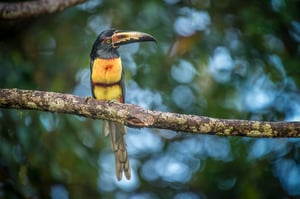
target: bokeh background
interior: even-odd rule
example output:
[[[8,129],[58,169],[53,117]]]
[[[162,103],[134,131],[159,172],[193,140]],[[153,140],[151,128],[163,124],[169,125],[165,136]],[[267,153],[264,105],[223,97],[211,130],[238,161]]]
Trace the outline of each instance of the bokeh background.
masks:
[[[0,21],[0,87],[52,91],[90,97],[89,74],[89,55],[93,42],[101,31],[111,27],[123,30],[135,30],[149,33],[157,38],[157,43],[132,44],[119,48],[126,74],[126,101],[149,109],[222,118],[280,121],[296,121],[300,119],[300,94],[298,89],[300,82],[300,1],[268,0],[264,1],[208,0],[121,1],[91,0],[55,14],[20,20]],[[275,139],[195,135],[156,129],[128,129],[127,141],[132,170],[132,180],[117,182],[115,175],[113,154],[111,150],[109,138],[102,135],[102,125],[100,121],[69,115],[22,110],[12,110],[0,109],[0,198],[49,198],[53,199],[110,198],[152,199],[165,198],[182,199],[231,198],[300,198],[300,139]]]

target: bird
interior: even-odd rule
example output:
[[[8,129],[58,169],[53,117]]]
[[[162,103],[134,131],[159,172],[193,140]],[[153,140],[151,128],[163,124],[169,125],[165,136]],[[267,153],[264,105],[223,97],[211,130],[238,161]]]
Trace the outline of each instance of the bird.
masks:
[[[133,31],[124,31],[113,29],[109,29],[101,32],[96,39],[92,47],[90,55],[90,74],[91,89],[93,97],[98,100],[112,101],[116,101],[121,103],[125,103],[125,95],[124,72],[118,48],[123,45],[138,42],[144,42],[149,41],[156,42],[156,39],[151,35],[143,32]],[[123,172],[127,180],[130,180],[131,176],[130,166],[125,141],[126,127],[122,124],[113,121],[103,120],[103,131],[105,136],[110,134],[112,150],[113,150],[115,157],[115,168],[118,181],[122,180]]]

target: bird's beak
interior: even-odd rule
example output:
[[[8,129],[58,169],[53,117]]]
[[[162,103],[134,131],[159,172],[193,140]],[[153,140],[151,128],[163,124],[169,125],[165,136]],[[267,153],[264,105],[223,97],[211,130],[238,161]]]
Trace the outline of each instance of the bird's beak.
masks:
[[[122,45],[137,42],[153,41],[156,42],[156,39],[152,36],[149,34],[141,32],[131,31],[116,31],[112,36],[112,46],[115,48],[117,48],[121,46]]]

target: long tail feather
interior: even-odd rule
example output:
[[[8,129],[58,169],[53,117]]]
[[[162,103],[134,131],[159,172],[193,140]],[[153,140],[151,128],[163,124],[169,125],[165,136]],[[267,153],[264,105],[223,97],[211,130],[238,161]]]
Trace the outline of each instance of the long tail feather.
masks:
[[[126,149],[125,136],[126,132],[126,128],[124,125],[114,122],[108,121],[104,121],[103,128],[104,132],[104,136],[110,134],[111,140],[111,145],[115,155],[115,161],[116,175],[119,182],[122,178],[123,171],[128,180],[129,180],[131,176],[127,150]]]

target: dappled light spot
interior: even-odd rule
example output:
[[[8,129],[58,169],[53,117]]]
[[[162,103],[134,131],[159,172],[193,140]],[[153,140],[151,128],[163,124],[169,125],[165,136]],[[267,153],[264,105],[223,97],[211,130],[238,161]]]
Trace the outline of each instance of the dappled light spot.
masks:
[[[156,110],[166,110],[167,107],[163,104],[163,102],[162,97],[159,92],[153,91],[152,91],[149,89],[143,89],[134,81],[130,81],[125,85],[127,86],[126,93],[125,101],[129,103],[135,104],[144,108],[146,108],[150,109],[155,107]]]
[[[191,136],[190,138],[179,141],[173,142],[168,145],[167,151],[165,155],[155,156],[150,159],[144,163],[142,167],[142,173],[143,177],[150,181],[156,180],[160,178],[165,181],[172,182],[184,182],[188,181],[195,172],[204,170],[205,166],[201,164],[201,160],[204,160],[208,157],[212,158],[216,160],[228,161],[232,161],[232,157],[230,149],[229,141],[225,138],[221,138],[210,136],[202,136],[199,138]]]
[[[196,71],[193,65],[189,62],[185,60],[181,59],[182,60],[179,60],[178,64],[172,66],[171,73],[171,74],[173,78],[174,79],[180,83],[191,83],[196,73]]]
[[[243,94],[244,96],[244,102],[247,109],[247,110],[252,111],[259,111],[264,109],[272,105],[273,101],[274,101],[277,94],[278,90],[276,90],[276,87],[272,81],[266,76],[263,75],[251,81],[249,81],[248,89],[245,89]]]
[[[171,4],[175,4],[179,2],[181,0],[164,0],[166,3]]]
[[[299,43],[300,43],[300,22],[298,21],[293,20],[291,23],[292,28],[293,29],[289,31],[291,32],[289,32],[294,39]]]
[[[49,132],[50,132],[54,130],[58,126],[59,122],[59,118],[58,118],[51,114],[41,113],[39,117],[39,119],[42,125],[48,133]]]
[[[279,0],[272,0],[270,1],[272,9],[277,12],[278,12],[283,9],[285,9],[286,5],[285,1]]]
[[[205,149],[208,157],[210,157],[216,160],[221,160],[226,162],[231,161],[232,161],[232,156],[231,152],[230,145],[228,138],[216,137],[209,136],[205,136],[204,139],[205,139],[204,143],[205,145]]]
[[[227,44],[230,49],[234,51],[238,51],[241,47],[242,49],[241,34],[241,33],[239,29],[235,28],[231,28],[227,30],[226,31],[226,39],[228,44]]]
[[[209,15],[208,12],[204,11],[200,11],[187,7],[185,7],[179,10],[180,16],[175,20],[174,24],[174,28],[177,34],[185,37],[193,35],[196,31],[205,31],[211,23],[211,20]]]
[[[210,74],[211,74],[215,81],[222,83],[225,83],[229,81],[231,77],[231,73],[234,68],[234,64],[229,50],[225,47],[217,47],[214,52],[213,56],[209,59],[209,63],[208,65]]]
[[[206,198],[203,194],[203,197],[199,196],[200,195],[192,192],[182,192],[184,193],[179,193],[173,198],[176,199],[203,199],[201,198],[205,199]]]
[[[155,157],[154,159],[153,157],[152,159],[145,161],[144,162],[141,166],[141,174],[143,178],[149,181],[154,181],[158,179],[160,177],[158,172],[155,167],[156,161]]]
[[[231,189],[235,186],[237,181],[237,177],[230,177],[232,178],[227,178],[219,179],[218,182],[218,188],[222,190],[227,190]]]
[[[183,183],[189,181],[189,180],[191,177],[191,172],[186,164],[171,156],[167,155],[163,156],[162,156],[157,159],[154,164],[154,167],[159,176],[165,181],[170,182],[179,182]]]
[[[172,96],[172,98],[174,102],[178,107],[182,109],[186,109],[193,105],[195,102],[195,97],[192,91],[189,86],[180,85],[173,89]]]
[[[250,161],[258,159],[261,159],[272,153],[276,153],[279,157],[281,157],[285,155],[291,151],[291,147],[289,143],[289,139],[282,139],[278,140],[274,139],[270,140],[271,139],[265,139],[261,138],[263,139],[254,139],[253,142],[249,148],[248,157],[247,157]]]
[[[26,126],[30,126],[31,123],[32,125],[32,117],[29,115],[27,115],[26,114],[25,119],[24,121]],[[0,116],[1,118],[1,114],[0,112]]]
[[[51,199],[69,199],[69,194],[67,190],[63,185],[60,185],[56,184],[58,185],[53,185],[51,189]]]
[[[268,34],[263,37],[264,41],[264,45],[271,51],[273,51],[279,53],[284,51],[284,45],[282,41],[278,38],[273,35],[269,34]]]
[[[150,154],[159,152],[162,150],[163,144],[162,140],[158,135],[153,133],[153,130],[147,129],[143,129],[142,131],[138,129],[128,129],[129,132],[126,138],[127,138],[127,142],[128,146],[128,150],[129,154],[134,155],[141,157],[144,157]]]
[[[200,171],[205,168],[203,164],[201,164],[201,160],[205,159],[206,155],[202,146],[195,145],[199,140],[201,144],[201,139],[196,139],[195,136],[193,140],[192,136],[190,139],[185,139],[181,141],[174,142],[168,145],[167,154],[172,157],[185,164],[189,167],[189,172],[193,173],[197,171]]]
[[[251,148],[252,149],[249,154],[248,157],[250,159],[254,159],[261,158],[266,155],[270,153],[271,151],[271,146],[267,143],[271,143],[263,139],[258,139],[260,140],[256,140],[253,144]]]
[[[102,4],[103,0],[91,0],[87,1],[83,3],[76,6],[79,10],[87,11],[91,11],[95,9]]]
[[[114,166],[112,166],[114,163],[114,157],[112,153],[104,153],[104,150],[103,153],[100,154],[98,163],[99,165],[98,187],[101,191],[112,191],[116,189],[116,186],[114,178],[115,178],[115,170]]]
[[[279,78],[278,79],[282,81],[284,83],[286,75],[286,71],[285,71],[283,63],[281,59],[278,55],[274,54],[270,54],[268,58],[269,63],[276,69],[276,71],[279,75],[278,74]],[[276,80],[275,77],[273,81]]]
[[[102,31],[109,28],[111,24],[111,19],[108,17],[100,15],[93,15],[88,18],[88,20],[86,30],[89,32],[91,32],[96,35],[97,35]]]
[[[122,64],[126,72],[130,72],[133,75],[135,75],[138,67],[134,59],[133,54],[138,52],[139,48],[139,43],[134,43],[126,45],[126,48],[120,48],[120,50],[119,50],[122,60]]]
[[[199,169],[200,161],[193,155],[192,150],[180,151],[185,147],[189,147],[188,143],[184,140],[183,142],[177,142],[173,143],[168,147],[168,151],[165,155],[155,156],[149,160],[145,162],[142,167],[142,175],[148,180],[153,181],[159,179],[159,178],[165,181],[172,182],[178,182],[182,183],[188,181],[193,173]]]
[[[137,193],[130,197],[130,199],[155,199],[159,197],[155,196],[157,195],[151,192],[140,192],[142,193]],[[119,197],[122,198],[122,196]]]
[[[86,68],[86,69],[79,70],[76,74],[75,78],[77,83],[76,86],[73,91],[73,94],[85,97],[85,96],[89,96],[93,95],[91,93],[90,70]]]
[[[300,121],[300,103],[299,101],[300,99],[296,100],[298,101],[291,101],[290,104],[291,108],[289,112],[287,114],[285,120],[288,121]]]
[[[294,195],[295,196],[300,195],[300,188],[299,190],[300,184],[300,164],[295,161],[296,160],[291,159],[287,159],[283,158],[285,159],[278,159],[274,164],[274,169],[275,173],[274,175],[278,177],[283,187],[290,195]]]
[[[245,105],[247,106],[248,110],[255,111],[260,110],[267,107],[268,106],[272,104],[273,99],[269,97],[271,97],[272,93],[268,92],[270,91],[265,92],[266,90],[259,88],[253,88],[255,89],[251,89],[251,91],[245,95]]]
[[[168,147],[168,152],[171,154],[179,154],[177,155],[184,154],[184,155],[186,158],[190,158],[195,160],[196,162],[192,164],[196,166],[195,170],[199,168],[199,165],[198,160],[194,159],[194,158],[194,157],[198,157],[205,158],[207,154],[206,152],[206,148],[205,141],[206,143],[205,137],[207,136],[203,135],[205,136],[200,136],[198,137],[192,136],[184,139],[180,141],[170,143]]]

